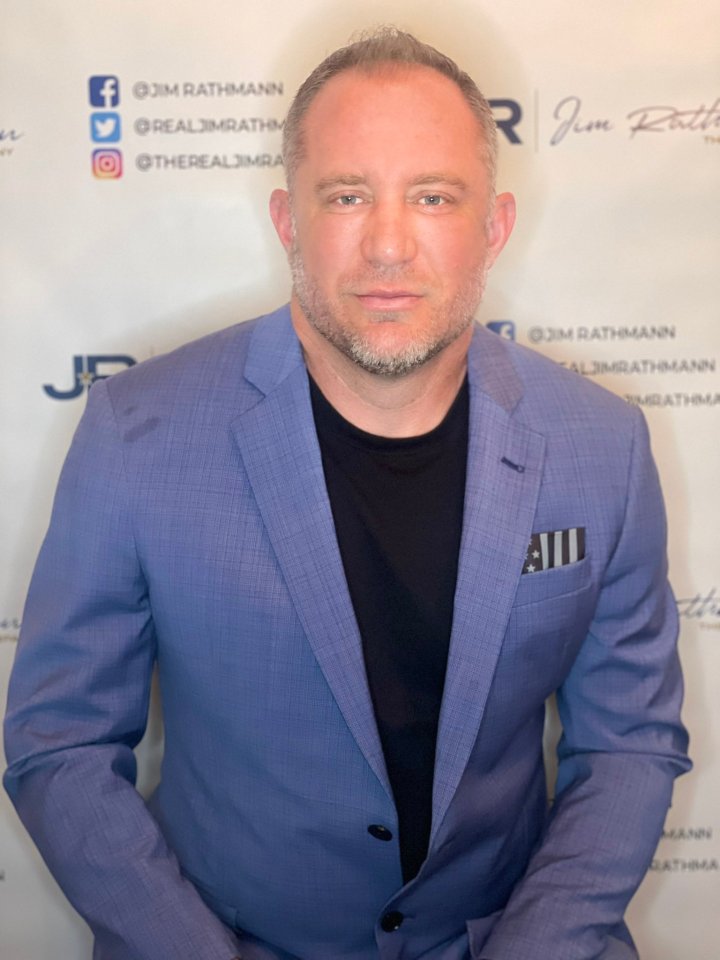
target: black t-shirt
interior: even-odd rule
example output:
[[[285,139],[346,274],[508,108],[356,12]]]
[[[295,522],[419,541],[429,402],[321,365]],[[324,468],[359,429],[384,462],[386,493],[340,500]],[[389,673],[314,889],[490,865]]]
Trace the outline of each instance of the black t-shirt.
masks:
[[[414,877],[427,854],[431,820],[432,789],[437,731],[450,639],[462,524],[467,454],[469,393],[466,380],[442,423],[429,433],[411,438],[386,438],[364,432],[348,422],[331,406],[311,379],[311,398],[325,476],[342,561],[363,645],[364,661],[378,729],[399,818],[400,850],[404,881]]]

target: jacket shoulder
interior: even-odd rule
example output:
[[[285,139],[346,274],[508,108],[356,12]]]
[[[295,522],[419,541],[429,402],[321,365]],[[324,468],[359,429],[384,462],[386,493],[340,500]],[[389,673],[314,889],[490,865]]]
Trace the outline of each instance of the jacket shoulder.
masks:
[[[221,404],[232,407],[240,403],[243,393],[256,396],[258,391],[244,378],[252,354],[267,355],[267,366],[278,366],[282,353],[291,354],[296,347],[291,329],[287,306],[275,312],[238,323],[189,342],[171,351],[143,361],[105,380],[109,399],[117,414],[141,406],[177,410],[189,400],[194,404]]]
[[[530,426],[544,433],[555,424],[581,424],[605,425],[610,429],[624,426],[631,430],[641,416],[639,409],[604,387],[529,347],[507,340],[482,327],[476,339],[482,357],[481,366],[484,370],[482,379],[493,388],[502,391],[506,406]]]

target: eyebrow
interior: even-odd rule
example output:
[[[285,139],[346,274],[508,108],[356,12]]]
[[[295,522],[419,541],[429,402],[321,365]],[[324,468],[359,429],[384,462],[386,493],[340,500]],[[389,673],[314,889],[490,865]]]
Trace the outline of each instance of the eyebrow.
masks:
[[[468,189],[468,184],[461,178],[442,172],[434,172],[411,179],[410,185],[415,186],[419,186],[435,184],[443,184],[456,187],[463,190]]]
[[[356,186],[365,184],[367,180],[363,177],[358,175],[351,175],[333,175],[321,178],[315,185],[315,191],[319,193],[338,186]]]
[[[463,191],[468,189],[468,184],[461,178],[442,172],[433,172],[424,174],[411,179],[407,185],[412,186],[419,186],[441,184],[455,187]],[[315,191],[320,194],[326,190],[341,186],[359,186],[367,184],[367,179],[361,175],[351,174],[344,174],[322,177],[315,185]]]

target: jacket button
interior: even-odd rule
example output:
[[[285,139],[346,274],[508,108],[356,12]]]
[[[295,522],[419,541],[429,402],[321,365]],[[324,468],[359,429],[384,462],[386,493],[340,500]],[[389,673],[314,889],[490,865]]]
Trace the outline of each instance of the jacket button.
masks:
[[[379,840],[386,841],[391,841],[393,838],[391,831],[385,826],[377,824],[373,824],[367,827],[370,835]]]
[[[400,928],[404,920],[403,914],[397,911],[390,911],[383,916],[380,923],[382,930],[386,932],[394,932]]]

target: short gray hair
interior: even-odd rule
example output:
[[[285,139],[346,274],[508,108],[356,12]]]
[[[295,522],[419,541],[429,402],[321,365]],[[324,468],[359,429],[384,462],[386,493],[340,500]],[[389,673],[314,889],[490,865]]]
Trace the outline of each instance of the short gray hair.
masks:
[[[488,172],[490,188],[493,194],[497,160],[497,130],[489,104],[471,77],[458,66],[452,59],[408,33],[391,26],[386,26],[367,34],[330,54],[304,81],[295,95],[285,122],[283,134],[283,160],[289,185],[291,185],[299,163],[304,154],[303,121],[309,106],[325,84],[339,73],[353,69],[369,73],[377,72],[390,65],[424,66],[434,70],[451,80],[459,89],[476,118],[482,135],[484,161]]]

